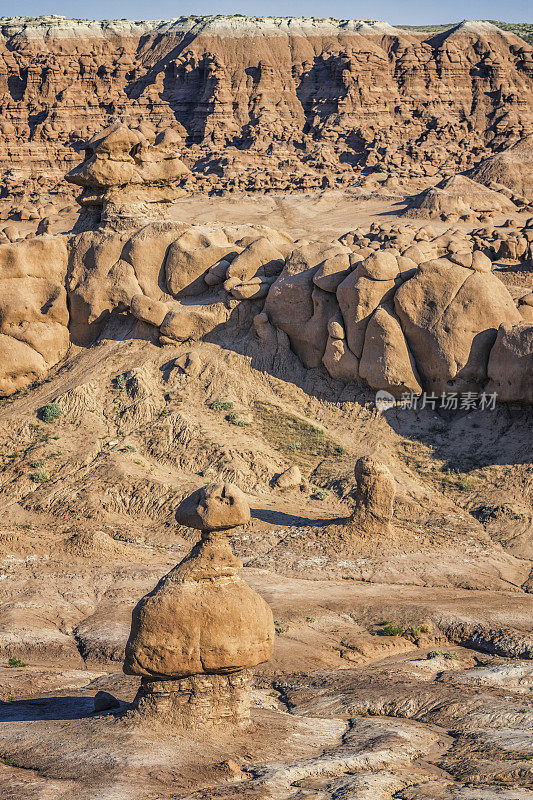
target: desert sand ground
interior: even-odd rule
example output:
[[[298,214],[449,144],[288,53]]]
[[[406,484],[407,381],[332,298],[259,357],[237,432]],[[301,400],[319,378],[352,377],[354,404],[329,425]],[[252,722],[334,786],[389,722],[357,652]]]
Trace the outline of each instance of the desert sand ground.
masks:
[[[318,392],[300,374],[284,380],[255,369],[251,358],[212,343],[197,344],[204,368],[196,379],[165,368],[183,349],[109,336],[96,347],[74,349],[41,386],[5,402],[0,412],[3,467],[0,492],[2,653],[27,665],[2,669],[1,784],[3,798],[284,798],[360,797],[518,799],[530,797],[531,652],[531,514],[526,499],[531,479],[531,411],[519,407],[464,413],[448,420],[429,410],[376,412],[371,395],[351,389]],[[252,729],[241,736],[182,738],[166,730],[130,728],[116,712],[93,713],[95,691],[109,690],[125,705],[132,700],[139,680],[122,675],[121,663],[133,605],[187,552],[195,536],[172,521],[178,499],[199,484],[222,478],[239,482],[250,498],[253,522],[232,543],[245,564],[244,577],[272,606],[278,635],[272,661],[256,670]],[[395,504],[394,533],[386,541],[364,540],[347,554],[335,535],[353,506],[353,462],[364,452],[375,452],[388,463],[400,487]],[[308,479],[303,489],[281,491],[271,486],[270,477],[296,462]],[[192,199],[180,205],[180,215],[233,215],[235,202],[214,201],[211,209]],[[291,211],[293,229],[310,234],[319,216],[320,200],[301,212]],[[230,401],[249,425],[241,430],[209,407],[213,400]],[[64,415],[51,425],[39,422],[36,410],[57,396],[63,398]],[[134,395],[116,388],[115,377],[127,371],[142,378],[144,390]],[[329,224],[341,227],[354,212],[334,199]],[[265,213],[256,199],[236,205],[240,216]],[[50,479],[40,483],[31,479],[40,468]],[[390,622],[399,635],[384,636]]]

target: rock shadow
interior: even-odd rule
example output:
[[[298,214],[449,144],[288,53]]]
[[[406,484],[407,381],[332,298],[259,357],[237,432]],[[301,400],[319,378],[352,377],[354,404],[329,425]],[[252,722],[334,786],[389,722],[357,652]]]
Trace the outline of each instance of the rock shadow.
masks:
[[[31,698],[6,702],[0,702],[0,723],[53,720],[75,720],[88,718],[110,712],[100,712],[96,714],[94,710],[94,696],[53,696],[55,697]],[[121,704],[121,709],[113,709],[113,713],[121,713],[127,704]]]
[[[440,470],[450,476],[456,473],[468,473],[487,466],[513,464],[530,464],[533,457],[533,410],[525,406],[512,406],[497,404],[494,410],[464,410],[450,411],[427,408],[423,410],[392,408],[382,412],[392,429],[402,437],[431,448],[431,456],[444,462]]]
[[[268,509],[262,509],[252,508],[251,513],[252,519],[256,519],[271,524],[280,524],[292,526],[304,526],[323,527],[334,524],[341,524],[346,522],[346,517],[316,518],[312,518],[290,514],[280,511]]]

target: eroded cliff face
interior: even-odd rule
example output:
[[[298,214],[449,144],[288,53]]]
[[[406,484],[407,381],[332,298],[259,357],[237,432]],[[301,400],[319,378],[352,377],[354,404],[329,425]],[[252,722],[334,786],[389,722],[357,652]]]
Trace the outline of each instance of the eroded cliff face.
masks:
[[[195,170],[198,189],[310,188],[353,183],[362,170],[390,172],[399,177],[446,175],[475,164],[482,158],[533,131],[533,48],[521,39],[486,23],[463,23],[439,35],[407,32],[386,24],[349,21],[230,17],[189,17],[166,22],[86,22],[50,17],[0,20],[0,169],[3,174],[4,192],[21,199],[50,189],[79,157],[72,149],[117,119],[132,124],[148,123],[158,131],[171,126],[182,139],[184,161]]]

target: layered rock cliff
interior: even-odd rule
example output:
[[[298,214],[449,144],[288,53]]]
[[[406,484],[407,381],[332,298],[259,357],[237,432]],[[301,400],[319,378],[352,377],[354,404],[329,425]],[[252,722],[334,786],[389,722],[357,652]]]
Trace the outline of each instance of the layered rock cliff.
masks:
[[[195,172],[199,190],[309,188],[352,184],[363,170],[390,172],[399,177],[446,176],[475,163],[533,131],[533,48],[521,39],[488,23],[463,23],[438,35],[397,29],[385,23],[287,18],[232,17],[185,17],[165,22],[87,22],[56,17],[0,19],[0,167],[4,195],[34,202],[59,183],[64,172],[79,159],[73,149],[116,120],[133,125],[149,123],[157,132],[171,126],[183,143],[182,158]]]

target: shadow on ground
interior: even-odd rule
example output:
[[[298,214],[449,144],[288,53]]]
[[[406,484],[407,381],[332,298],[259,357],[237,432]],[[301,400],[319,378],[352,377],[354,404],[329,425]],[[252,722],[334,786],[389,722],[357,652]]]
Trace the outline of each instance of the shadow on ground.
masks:
[[[94,716],[94,696],[55,696],[35,699],[26,699],[9,702],[0,702],[0,723],[27,721],[50,720],[71,720],[82,719]]]

